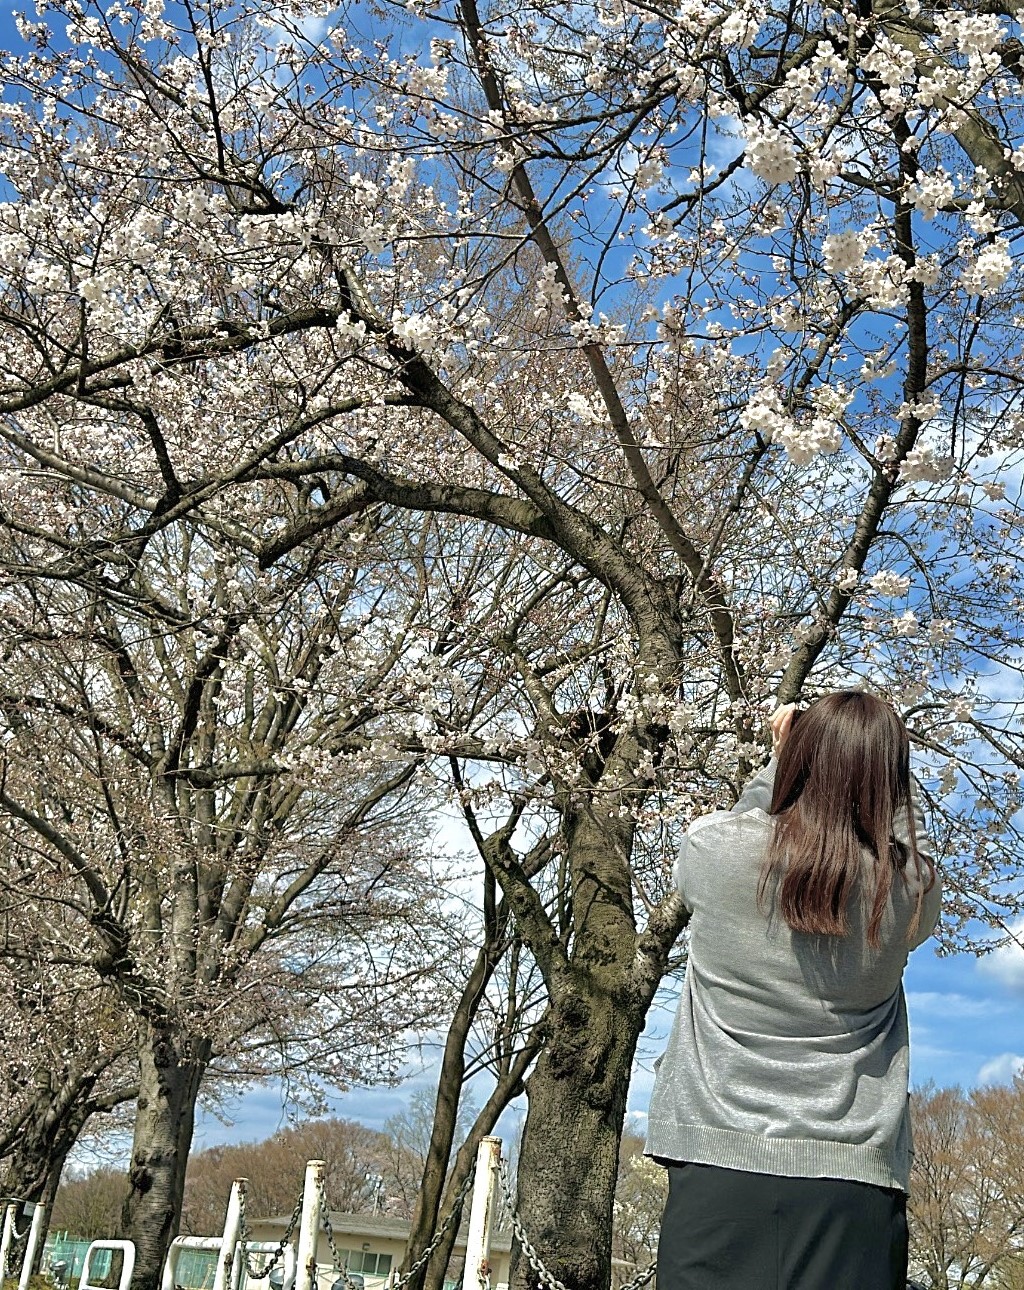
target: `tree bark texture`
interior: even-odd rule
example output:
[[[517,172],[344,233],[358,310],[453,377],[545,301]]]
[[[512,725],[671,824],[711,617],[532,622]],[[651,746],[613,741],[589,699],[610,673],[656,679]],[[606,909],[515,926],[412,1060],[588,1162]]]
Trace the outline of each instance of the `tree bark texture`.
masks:
[[[680,903],[670,899],[639,932],[634,914],[630,865],[635,825],[619,814],[617,794],[568,808],[564,815],[572,935],[557,935],[536,903],[516,899],[520,928],[535,941],[534,951],[548,986],[549,1004],[544,1047],[526,1083],[528,1110],[519,1159],[517,1209],[528,1237],[545,1267],[571,1290],[607,1290],[611,1269],[613,1199],[631,1066],[644,1019],[685,916]],[[538,1279],[521,1248],[514,1248],[511,1275],[512,1290],[532,1290]]]
[[[50,1204],[56,1192],[64,1162],[92,1110],[87,1101],[87,1091],[61,1116],[52,1115],[52,1105],[45,1090],[41,1090],[40,1097],[30,1114],[22,1120],[12,1142],[0,1157],[0,1193],[26,1201]]]
[[[609,1283],[612,1248],[612,1210],[631,1065],[645,1012],[623,1007],[607,996],[572,991],[554,1002],[550,1038],[527,1082],[528,1111],[519,1158],[517,1208],[528,1237],[544,1265],[571,1290],[606,1290]],[[518,1244],[513,1251],[511,1282],[514,1290],[532,1290],[539,1282]]]
[[[210,1055],[209,1046],[179,1035],[169,1023],[142,1019],[139,1031],[140,1082],[127,1194],[122,1211],[121,1229],[136,1244],[136,1262],[130,1290],[158,1290],[164,1259],[180,1222],[186,1166],[194,1129],[195,1103]]]

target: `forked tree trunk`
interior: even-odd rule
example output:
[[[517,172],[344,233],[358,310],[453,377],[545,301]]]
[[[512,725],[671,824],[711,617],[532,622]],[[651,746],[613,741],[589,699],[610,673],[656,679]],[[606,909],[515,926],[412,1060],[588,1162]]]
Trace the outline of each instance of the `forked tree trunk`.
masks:
[[[470,977],[463,990],[448,1030],[440,1071],[430,1138],[423,1173],[412,1216],[404,1263],[414,1263],[432,1239],[436,1228],[456,1130],[459,1103],[464,1084],[466,1043],[485,988],[494,970],[495,962],[484,947],[479,951]],[[427,1274],[425,1267],[414,1275],[408,1284],[410,1290],[423,1290]],[[441,1262],[436,1255],[430,1262],[437,1265]]]
[[[441,1063],[431,1132],[421,1183],[411,1219],[403,1266],[415,1263],[435,1237],[447,1180],[450,1189],[449,1169],[458,1121],[458,1109],[465,1082],[466,1046],[481,1003],[501,957],[500,945],[509,919],[504,904],[494,906],[495,883],[492,875],[485,871],[485,936],[450,1021]],[[413,1275],[408,1283],[408,1290],[441,1290],[455,1239],[454,1231],[449,1239],[444,1239],[426,1266]],[[474,1144],[488,1133],[520,1082],[499,1079],[487,1104],[478,1115],[470,1135]],[[457,1187],[465,1175],[464,1147],[451,1170]]]
[[[179,1227],[187,1161],[193,1134],[196,1101],[209,1058],[209,1046],[181,1035],[173,1027],[142,1019],[139,1024],[139,1094],[128,1183],[129,1188],[122,1212],[122,1234],[136,1244],[136,1261],[130,1290],[158,1290],[165,1255]]]
[[[541,1048],[545,1026],[541,1023],[536,1026],[520,1052],[499,1078],[486,1103],[477,1116],[471,1131],[457,1152],[448,1179],[443,1215],[438,1217],[438,1226],[451,1216],[451,1223],[426,1267],[422,1290],[443,1290],[458,1234],[464,1206],[461,1201],[458,1205],[459,1215],[451,1213],[455,1207],[454,1198],[475,1169],[477,1150],[483,1138],[492,1132],[501,1113],[513,1098],[523,1091],[523,1076]]]

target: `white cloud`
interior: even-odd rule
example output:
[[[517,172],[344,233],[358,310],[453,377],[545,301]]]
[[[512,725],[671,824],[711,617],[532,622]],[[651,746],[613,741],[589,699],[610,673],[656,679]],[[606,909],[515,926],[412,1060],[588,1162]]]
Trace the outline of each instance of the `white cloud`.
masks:
[[[1010,930],[1016,940],[998,948],[978,961],[979,970],[996,981],[1005,988],[1016,993],[1024,994],[1024,919],[1020,919],[1011,925]]]
[[[1009,1084],[1015,1075],[1024,1075],[1024,1056],[1012,1053],[1005,1053],[986,1062],[979,1070],[976,1081],[979,1086],[995,1084]]]
[[[923,1014],[937,1015],[943,1018],[952,1016],[988,1018],[995,1014],[1007,1011],[1008,1005],[994,1001],[986,997],[977,998],[956,992],[920,991],[908,991],[907,996],[908,1007],[913,1017]]]

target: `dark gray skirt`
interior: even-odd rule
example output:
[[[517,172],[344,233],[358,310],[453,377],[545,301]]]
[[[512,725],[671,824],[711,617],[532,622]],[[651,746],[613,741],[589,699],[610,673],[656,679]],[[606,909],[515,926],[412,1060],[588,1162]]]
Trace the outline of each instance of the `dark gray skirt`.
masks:
[[[908,1248],[905,1194],[899,1191],[846,1180],[773,1176],[695,1164],[669,1165],[670,1189],[660,1232],[656,1290],[905,1290]]]

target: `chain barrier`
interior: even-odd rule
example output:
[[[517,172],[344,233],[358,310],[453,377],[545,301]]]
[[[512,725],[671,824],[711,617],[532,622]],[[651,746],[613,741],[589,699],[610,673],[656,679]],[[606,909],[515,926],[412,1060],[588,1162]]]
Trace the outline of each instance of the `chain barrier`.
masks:
[[[529,1240],[515,1206],[515,1201],[508,1176],[506,1164],[503,1158],[499,1158],[498,1167],[498,1174],[504,1201],[506,1205],[513,1233],[532,1270],[536,1275],[539,1282],[552,1290],[567,1290],[565,1284],[559,1280],[543,1265],[535,1248]]]
[[[503,1200],[508,1214],[513,1233],[531,1269],[540,1283],[550,1290],[567,1290],[565,1284],[555,1277],[544,1265],[528,1237],[515,1205],[515,1198],[512,1191],[504,1159],[499,1159],[498,1170]],[[657,1264],[653,1262],[629,1282],[621,1286],[618,1290],[640,1290],[650,1282],[655,1275]]]
[[[514,1235],[539,1283],[549,1290],[567,1290],[566,1285],[554,1276],[544,1265],[529,1239],[516,1208],[505,1161],[499,1158],[498,1173],[502,1200]],[[243,1191],[240,1207],[239,1242],[244,1270],[248,1278],[255,1280],[267,1279],[280,1262],[301,1215],[303,1199],[300,1195],[287,1226],[270,1261],[261,1270],[254,1269],[247,1253],[252,1239],[246,1218],[245,1195]],[[463,1204],[473,1185],[472,1171],[464,1181],[453,1202],[451,1210],[427,1246],[406,1271],[389,1281],[389,1290],[402,1290],[425,1266],[461,1214]],[[330,1218],[330,1209],[325,1184],[322,1177],[318,1183],[321,1214],[321,1226],[327,1238],[335,1270],[339,1273],[345,1290],[364,1290],[358,1281],[354,1280],[338,1248]],[[642,1290],[656,1274],[655,1262],[617,1290]],[[489,1288],[490,1281],[487,1276],[485,1290]]]
[[[345,1290],[361,1290],[360,1285],[352,1279],[346,1262],[342,1259],[336,1243],[329,1215],[329,1205],[324,1181],[321,1176],[317,1183],[320,1202],[320,1224],[326,1235],[334,1264],[335,1270],[339,1272],[344,1284]]]
[[[390,1290],[401,1290],[427,1263],[461,1213],[461,1206],[473,1184],[473,1176],[470,1172],[454,1200],[452,1209],[431,1240],[417,1259],[406,1271],[389,1282]],[[319,1185],[321,1205],[321,1224],[326,1234],[336,1270],[340,1272],[345,1284],[345,1290],[362,1290],[353,1281],[336,1245],[329,1217],[329,1205],[324,1184],[322,1180]]]
[[[472,1170],[467,1176],[453,1202],[451,1210],[431,1241],[408,1270],[394,1281],[392,1290],[401,1290],[427,1263],[453,1225],[460,1218],[463,1204],[473,1185],[473,1175]]]
[[[34,1210],[34,1205],[23,1198],[14,1196],[0,1196],[0,1223],[1,1223],[8,1207],[13,1206],[19,1209],[26,1206]],[[19,1242],[26,1238],[31,1228],[31,1216],[26,1216],[30,1219],[24,1230],[19,1232],[16,1225],[16,1214],[11,1216],[11,1225],[12,1241]]]
[[[645,1270],[619,1288],[619,1290],[639,1290],[653,1279],[658,1265],[656,1261],[650,1264]]]
[[[239,1245],[243,1269],[248,1279],[255,1280],[266,1280],[280,1263],[301,1215],[303,1200],[301,1192],[292,1213],[286,1229],[269,1261],[260,1269],[254,1268],[249,1256],[249,1248],[252,1238],[247,1222],[246,1209],[246,1194],[243,1189],[240,1197],[239,1216]]]

